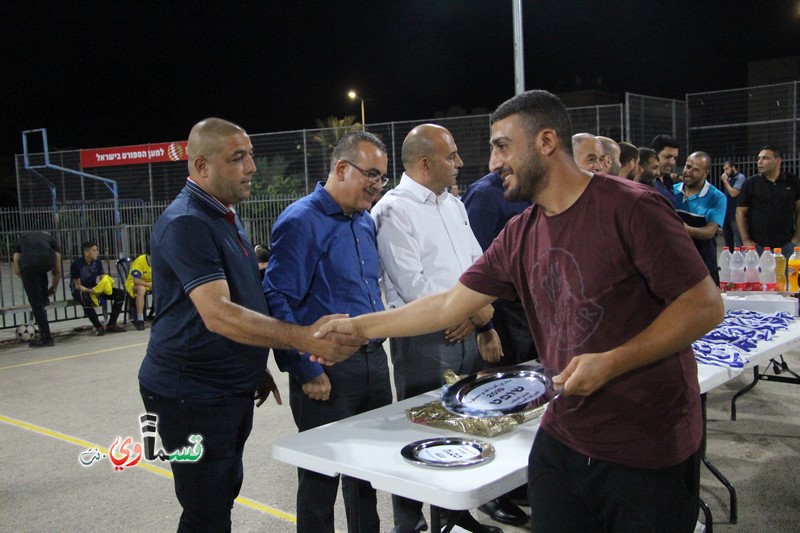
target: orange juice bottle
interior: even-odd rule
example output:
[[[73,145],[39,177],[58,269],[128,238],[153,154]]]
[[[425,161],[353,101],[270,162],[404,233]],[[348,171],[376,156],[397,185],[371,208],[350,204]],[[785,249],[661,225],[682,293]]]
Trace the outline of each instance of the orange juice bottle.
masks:
[[[785,256],[781,253],[779,247],[774,254],[776,268],[775,266],[776,278],[776,290],[782,292],[787,290],[787,280],[786,276],[787,262]]]
[[[798,293],[798,276],[800,273],[800,247],[795,247],[794,252],[790,257],[788,263],[788,291],[791,293]]]

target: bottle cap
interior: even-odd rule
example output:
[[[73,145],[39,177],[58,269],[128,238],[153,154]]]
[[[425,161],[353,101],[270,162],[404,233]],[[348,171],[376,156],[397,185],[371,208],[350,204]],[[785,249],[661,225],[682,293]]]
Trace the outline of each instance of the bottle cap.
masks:
[[[766,247],[765,246],[764,251],[771,251],[771,247]]]

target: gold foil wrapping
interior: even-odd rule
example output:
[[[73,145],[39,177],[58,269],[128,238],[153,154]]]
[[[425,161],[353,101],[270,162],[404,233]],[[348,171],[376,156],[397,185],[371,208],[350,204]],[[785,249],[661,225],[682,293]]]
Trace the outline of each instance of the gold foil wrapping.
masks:
[[[536,418],[542,414],[546,406],[540,406],[536,408],[508,415],[493,417],[484,417],[480,418],[462,416],[451,413],[442,406],[441,401],[437,400],[420,406],[407,409],[405,414],[412,422],[433,427],[452,430],[468,434],[486,437],[492,437],[506,433],[523,423]],[[451,370],[447,370],[444,374],[444,380],[447,385],[451,385],[460,380],[463,376],[459,376]]]

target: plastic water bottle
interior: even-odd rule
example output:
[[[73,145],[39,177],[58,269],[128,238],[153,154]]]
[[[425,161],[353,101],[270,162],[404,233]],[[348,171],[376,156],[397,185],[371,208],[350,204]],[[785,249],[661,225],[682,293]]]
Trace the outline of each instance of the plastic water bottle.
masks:
[[[730,282],[730,265],[731,253],[728,247],[725,246],[718,259],[719,276],[720,284],[720,288],[723,292],[727,290]]]
[[[787,262],[785,257],[778,248],[777,251],[773,254],[775,262],[776,282],[776,290],[782,292],[787,290],[787,278],[786,276]]]
[[[795,247],[794,252],[790,257],[788,263],[788,289],[790,293],[798,293],[798,275],[800,272],[800,247]]]
[[[745,271],[745,264],[744,257],[739,247],[735,247],[730,260],[730,282],[734,291],[742,291],[746,290]]]
[[[745,290],[752,291],[761,291],[761,285],[759,269],[760,265],[760,259],[756,251],[755,247],[750,247],[745,256],[745,275],[747,287]]]
[[[777,281],[775,269],[775,259],[770,247],[765,247],[760,260],[760,282],[763,291],[777,291]]]

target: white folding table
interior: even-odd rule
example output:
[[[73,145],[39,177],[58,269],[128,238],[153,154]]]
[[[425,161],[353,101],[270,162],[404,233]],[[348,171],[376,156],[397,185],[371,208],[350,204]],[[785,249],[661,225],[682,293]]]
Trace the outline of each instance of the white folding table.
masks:
[[[407,419],[404,411],[439,398],[439,391],[432,391],[397,403],[280,439],[272,444],[272,456],[279,461],[326,475],[342,474],[370,482],[375,489],[431,504],[433,523],[437,508],[460,510],[474,508],[527,483],[528,455],[539,424],[539,419],[525,423],[508,433],[494,438],[474,437],[492,444],[496,451],[493,461],[466,468],[422,467],[408,463],[401,455],[401,449],[411,442],[432,437],[465,436],[461,433],[416,424]],[[800,321],[796,321],[785,331],[777,333],[771,341],[759,343],[758,350],[749,354],[750,366],[755,366],[789,350],[800,347]],[[705,394],[741,374],[743,370],[698,364],[698,377],[705,410]],[[704,456],[702,460],[731,493],[731,520],[736,522],[736,497],[734,488]],[[710,513],[705,507],[706,516],[710,519]]]

